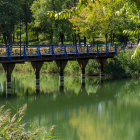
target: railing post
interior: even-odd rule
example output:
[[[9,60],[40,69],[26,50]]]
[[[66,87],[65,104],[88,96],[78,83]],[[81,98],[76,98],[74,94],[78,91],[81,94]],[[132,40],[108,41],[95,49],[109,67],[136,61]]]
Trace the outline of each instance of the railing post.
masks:
[[[52,46],[52,57],[56,57],[55,56],[53,45]]]
[[[109,49],[107,43],[106,45],[106,52],[107,56],[109,53]]]
[[[87,46],[87,55],[90,56],[88,45]]]
[[[21,43],[20,45],[20,58],[21,56]]]
[[[99,50],[98,46],[99,47],[97,43],[97,55],[101,54],[100,53]]]
[[[39,93],[40,91],[40,71],[43,65],[43,62],[31,62],[33,68],[35,73],[35,79],[36,83],[35,81],[36,85],[36,93]]]
[[[69,57],[68,56],[66,49],[66,46],[64,46],[64,49],[65,57]]]
[[[28,58],[26,52],[26,45],[24,45],[23,54],[25,59],[27,59]]]
[[[6,94],[9,95],[10,93],[10,96],[12,92],[11,87],[11,77],[13,70],[15,66],[15,63],[3,63],[2,65],[6,74],[6,90],[7,90]]]
[[[115,44],[115,53],[117,53],[117,44]]]
[[[133,49],[133,45],[131,43],[131,49]]]
[[[78,62],[79,65],[81,69],[81,83],[82,87],[85,87],[85,69],[88,63],[88,59],[82,60],[83,59],[79,59]]]
[[[77,43],[76,46],[76,53],[78,57],[79,55],[79,53],[77,47]]]
[[[60,60],[56,61],[57,67],[58,65],[59,73],[59,81],[60,91],[62,91],[63,93],[64,89],[64,70],[67,63],[67,60],[65,60],[61,61],[63,60],[58,61]]]
[[[62,54],[62,50],[63,44],[61,44],[60,47],[60,54]]]
[[[8,60],[9,60],[13,59],[11,57],[10,46],[8,44],[7,49]]]

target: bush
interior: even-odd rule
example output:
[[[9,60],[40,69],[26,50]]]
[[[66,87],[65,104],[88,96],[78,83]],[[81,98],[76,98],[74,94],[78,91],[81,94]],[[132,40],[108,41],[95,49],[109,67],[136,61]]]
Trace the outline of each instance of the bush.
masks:
[[[132,77],[138,77],[140,72],[140,56],[136,57],[135,59],[131,59],[131,57],[133,53],[133,51],[129,50],[127,50],[127,51],[119,53],[119,54],[114,57],[114,59],[110,60],[107,61],[105,68],[106,73],[112,74],[127,75],[131,76]]]
[[[80,74],[81,70],[79,65],[77,61],[68,61],[67,65],[66,66],[65,71],[67,74],[78,75]]]
[[[87,65],[86,68],[86,74],[89,75],[97,75],[99,72],[99,66],[97,60],[89,60]]]
[[[5,140],[21,140],[19,139],[26,140],[40,140],[45,138],[45,133],[46,133],[44,128],[36,128],[35,130],[31,131],[29,131],[25,130],[25,124],[22,123],[22,121],[26,107],[28,105],[25,105],[21,108],[20,108],[18,112],[12,117],[11,116],[10,110],[8,109],[4,111],[4,106],[0,107],[0,139]],[[47,139],[49,140],[49,138]]]

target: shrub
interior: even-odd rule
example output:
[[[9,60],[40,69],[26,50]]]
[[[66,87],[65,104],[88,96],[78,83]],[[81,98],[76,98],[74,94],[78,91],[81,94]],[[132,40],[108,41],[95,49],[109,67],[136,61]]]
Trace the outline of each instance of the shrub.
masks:
[[[130,50],[126,50],[128,51],[122,52],[120,53],[115,56],[113,60],[108,60],[106,64],[105,69],[106,73],[115,74],[124,75],[128,75],[132,77],[134,77],[139,76],[140,70],[140,56],[138,56],[134,59],[131,59],[131,57],[133,53],[134,52]]]

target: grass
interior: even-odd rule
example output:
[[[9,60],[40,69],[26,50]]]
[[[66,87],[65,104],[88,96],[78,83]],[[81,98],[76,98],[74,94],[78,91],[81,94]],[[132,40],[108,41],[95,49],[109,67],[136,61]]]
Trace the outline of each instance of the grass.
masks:
[[[20,108],[16,114],[12,116],[11,113],[12,112],[8,109],[4,109],[6,108],[4,106],[0,107],[0,139],[3,140],[48,140],[55,139],[55,137],[51,136],[47,136],[48,134],[52,134],[46,132],[45,128],[38,128],[36,127],[30,130],[30,131],[25,129],[25,125],[27,124],[22,123],[22,122],[27,105],[25,105],[21,108]]]

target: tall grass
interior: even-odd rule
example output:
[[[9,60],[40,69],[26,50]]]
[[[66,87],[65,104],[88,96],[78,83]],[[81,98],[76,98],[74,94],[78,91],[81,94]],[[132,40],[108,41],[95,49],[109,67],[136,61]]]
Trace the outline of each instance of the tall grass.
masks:
[[[23,120],[24,113],[27,106],[28,105],[25,105],[21,108],[20,108],[16,114],[12,116],[11,113],[12,112],[8,109],[4,109],[6,108],[4,106],[0,107],[0,139],[3,140],[42,140],[46,139],[44,140],[49,140],[55,137],[49,137],[46,135],[47,133],[45,129],[46,128],[36,128],[30,131],[25,129],[25,125],[22,120]]]

